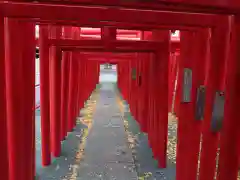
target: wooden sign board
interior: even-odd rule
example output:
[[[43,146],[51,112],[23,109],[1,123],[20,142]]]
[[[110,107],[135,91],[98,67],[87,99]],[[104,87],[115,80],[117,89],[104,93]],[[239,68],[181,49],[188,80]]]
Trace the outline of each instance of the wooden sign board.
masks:
[[[191,97],[192,81],[192,70],[188,68],[184,68],[183,84],[182,101],[183,103],[187,103],[191,102]]]
[[[136,68],[132,68],[131,75],[133,80],[136,80],[137,76],[137,73]]]
[[[205,87],[204,86],[200,86],[197,91],[196,109],[195,115],[195,119],[198,120],[203,120],[204,116],[205,101],[206,91]]]
[[[214,132],[219,132],[221,130],[223,122],[224,116],[224,111],[225,97],[223,92],[216,92],[215,97],[213,109],[212,115],[211,126],[211,130]]]

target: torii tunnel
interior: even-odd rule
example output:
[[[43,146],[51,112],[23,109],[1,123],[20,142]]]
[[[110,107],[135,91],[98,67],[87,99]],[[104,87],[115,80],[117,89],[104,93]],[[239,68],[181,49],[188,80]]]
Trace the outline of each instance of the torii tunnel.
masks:
[[[165,169],[169,167],[167,161],[168,125],[169,112],[177,119],[176,174],[176,180],[237,180],[239,175],[240,155],[240,119],[238,111],[240,103],[240,0],[169,0],[133,1],[101,0],[97,1],[81,0],[71,0],[65,1],[55,0],[33,1],[0,1],[0,115],[1,119],[0,134],[0,180],[34,180],[36,175],[35,150],[35,109],[41,107],[41,156],[42,166],[47,167],[52,164],[51,159],[60,157],[62,152],[61,144],[66,138],[68,133],[74,131],[79,113],[99,82],[100,64],[107,63],[117,65],[117,87],[123,100],[128,103],[132,116],[140,127],[141,132],[147,134],[148,142],[159,169]],[[35,105],[35,69],[36,47],[39,47],[40,67],[40,105]],[[35,26],[39,26],[39,38],[35,37]],[[174,32],[180,35],[174,36]]]

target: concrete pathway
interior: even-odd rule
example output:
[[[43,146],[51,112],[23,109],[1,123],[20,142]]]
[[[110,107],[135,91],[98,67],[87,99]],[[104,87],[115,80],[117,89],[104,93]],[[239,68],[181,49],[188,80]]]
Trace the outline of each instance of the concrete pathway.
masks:
[[[116,81],[106,76],[107,78],[102,78],[100,84],[101,88],[95,91],[86,103],[85,107],[81,112],[81,117],[78,118],[76,127],[74,131],[68,134],[68,136],[62,144],[62,152],[61,157],[52,160],[52,164],[45,168],[41,168],[40,138],[40,123],[35,123],[37,128],[36,134],[37,174],[39,180],[175,180],[175,165],[168,161],[168,168],[164,169],[158,169],[157,163],[152,156],[151,148],[148,145],[148,139],[147,135],[140,132],[139,126],[136,121],[132,118],[131,113],[128,111],[127,104],[122,101],[117,92],[116,87]],[[103,70],[102,75],[111,75],[116,76],[116,72]],[[39,113],[36,113],[36,117],[39,122]],[[170,147],[169,149],[174,149]]]
[[[93,117],[93,123],[88,135],[85,148],[84,159],[81,163],[78,172],[79,176],[76,179],[80,180],[137,180],[137,174],[135,168],[131,151],[128,146],[127,137],[125,133],[124,125],[119,108],[116,101],[116,93],[114,90],[114,85],[110,83],[106,83],[101,85],[100,94],[99,100],[98,100],[95,113]]]

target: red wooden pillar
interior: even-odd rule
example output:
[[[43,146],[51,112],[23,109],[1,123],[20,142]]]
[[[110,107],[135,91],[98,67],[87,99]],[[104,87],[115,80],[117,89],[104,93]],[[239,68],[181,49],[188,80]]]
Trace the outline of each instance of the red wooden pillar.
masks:
[[[96,80],[97,72],[97,68],[96,64],[97,64],[95,60],[93,63],[93,69],[92,69],[94,74],[93,81],[93,88],[92,89],[94,90],[96,86]]]
[[[24,163],[26,156],[30,155],[25,153],[24,142],[24,115],[25,111],[24,96],[24,83],[22,57],[21,51],[22,43],[19,34],[23,32],[21,32],[21,27],[18,20],[6,18],[5,21],[5,38],[5,54],[6,76],[6,83],[7,115],[7,129],[8,137],[9,159],[9,180],[26,180],[26,173],[32,167],[26,167],[26,163]],[[20,31],[16,31],[17,28]]]
[[[172,103],[171,112],[175,113],[174,112],[176,102],[176,98],[177,84],[178,67],[180,56],[180,52],[175,52],[175,62],[173,72],[171,75],[172,80],[171,84],[172,82],[171,89],[172,87],[171,93],[172,91],[172,101],[171,101]]]
[[[69,71],[70,75],[69,73],[69,97],[68,101],[69,99],[68,106],[68,132],[71,132],[73,129],[73,121],[72,117],[73,101],[74,83],[74,65],[73,52],[71,52],[70,66]]]
[[[142,54],[139,53],[138,56],[138,70],[137,83],[138,91],[137,106],[137,116],[140,128],[141,126],[142,128],[142,110],[143,104],[142,106],[143,97],[142,88],[143,90],[142,83],[143,70]]]
[[[92,66],[92,61],[89,61],[88,66],[89,64],[88,69],[88,77],[89,85],[88,98],[90,97],[92,90],[93,79]]]
[[[150,112],[149,132],[148,132],[150,136],[150,142],[153,154],[154,157],[157,158],[156,138],[156,132],[158,127],[156,119],[157,111],[158,102],[157,95],[158,86],[156,82],[157,81],[158,83],[162,83],[161,80],[163,79],[159,79],[158,74],[159,63],[163,61],[164,61],[159,54],[159,52],[157,52],[155,53],[150,55],[151,59],[152,59],[151,64],[150,75],[151,75],[150,94]],[[160,34],[153,31],[149,37],[154,40],[161,40],[162,42],[161,36],[159,39],[156,35],[156,34]],[[162,47],[158,47],[162,49],[163,51]],[[160,94],[163,92],[158,92]]]
[[[155,100],[154,98],[155,105],[154,110],[155,108],[154,119],[154,146],[159,165],[159,167],[164,168],[166,167],[167,151],[167,147],[168,125],[168,87],[168,74],[168,70],[170,47],[170,32],[168,31],[155,31],[157,32],[153,32],[153,38],[162,42],[162,46],[160,47],[158,52],[156,52],[156,77],[156,81],[159,83],[155,83],[154,90],[154,94]]]
[[[40,25],[39,30],[39,51],[41,60],[40,61],[40,93],[41,119],[41,130],[42,158],[42,165],[45,166],[49,165],[51,162],[50,143],[51,145],[50,138],[50,103],[49,99],[50,95],[49,89],[49,47],[47,43],[48,35],[48,27],[43,25]]]
[[[91,63],[92,62],[88,61],[87,75],[88,83],[88,91],[87,98],[88,100],[91,93],[92,78],[91,67]]]
[[[89,84],[90,82],[89,96],[91,95],[93,87],[93,85],[94,73],[92,72],[93,70],[93,61],[90,61],[89,64],[89,72],[90,80]]]
[[[119,78],[119,88],[120,88],[123,99],[126,100],[126,95],[124,87],[125,87],[127,86],[123,85],[124,77],[124,71],[125,71],[124,67],[124,63],[122,62],[123,63],[119,63],[118,66],[119,76],[118,74]]]
[[[25,167],[30,169],[24,173],[26,173],[26,179],[34,179],[35,175],[35,155],[36,157],[35,148],[35,55],[36,51],[35,28],[35,23],[25,22],[21,22],[20,26],[22,30],[23,36],[20,37],[26,37],[21,41],[25,41],[25,45],[23,46],[22,57],[23,74],[24,82],[24,123],[24,137],[24,149],[25,147],[24,153],[26,153],[26,158],[24,159]]]
[[[177,53],[179,52],[176,52],[172,53],[172,54],[170,58],[170,62],[171,62],[169,65],[169,82],[168,89],[169,87],[168,99],[169,97],[168,102],[168,103],[169,107],[168,105],[169,112],[172,112],[173,111],[173,107],[174,103],[173,100],[175,88],[176,77],[177,73],[177,68],[176,70],[177,64]]]
[[[85,86],[84,90],[85,88],[85,93],[84,102],[87,101],[88,97],[89,86],[88,75],[88,65],[89,67],[88,63],[89,63],[86,59],[85,64],[84,72],[85,70],[84,76]]]
[[[77,79],[78,83],[78,96],[77,100],[78,112],[79,112],[82,107],[81,106],[81,102],[80,104],[81,98],[81,84],[82,86],[81,82],[82,84],[81,80],[82,82],[81,77],[82,79],[81,74],[82,74],[81,69],[81,67],[82,63],[81,65],[82,56],[80,56],[78,63],[79,68],[78,73],[78,81]]]
[[[61,80],[62,78],[61,87],[61,140],[65,140],[64,139],[67,135],[67,128],[66,130],[67,124],[67,116],[68,94],[69,90],[68,86],[69,82],[69,52],[63,52],[62,55],[62,69]]]
[[[51,98],[50,103],[51,123],[51,127],[52,149],[52,153],[54,157],[59,157],[61,153],[61,102],[61,59],[62,55],[61,51],[59,47],[55,46],[51,47],[50,72],[51,80],[52,82],[50,98]],[[51,31],[52,35],[52,36],[56,36],[56,38],[60,38],[61,30],[59,27],[52,27]]]
[[[161,105],[159,108],[158,103],[158,98],[157,93],[162,94],[162,92],[161,91],[157,91],[158,89],[158,84],[154,83],[157,81],[158,83],[162,83],[161,80],[163,79],[159,79],[158,75],[159,61],[164,61],[164,59],[160,59],[162,58],[156,53],[157,54],[153,54],[153,60],[152,75],[151,96],[151,135],[151,145],[153,154],[156,159],[157,157],[157,148],[156,139],[160,137],[161,138],[160,133],[158,137],[156,136],[157,134],[162,132],[157,132],[158,130],[158,123],[160,122],[157,122],[158,111],[161,111]],[[160,141],[158,146],[162,145],[161,144],[161,141]],[[160,90],[162,90],[161,88]]]
[[[138,77],[137,76],[137,66],[136,59],[133,59],[131,62],[131,72],[130,83],[131,81],[130,88],[130,107],[131,113],[136,121],[136,108],[135,97],[136,83],[136,79],[133,78],[135,78],[134,76]]]
[[[78,95],[79,79],[79,55],[81,54],[77,53],[76,54],[76,64],[75,79],[75,85],[74,83],[75,87],[75,95],[74,99],[75,97],[74,104],[75,109],[74,116],[74,128],[76,125],[76,117],[77,117],[79,112],[78,105]]]
[[[119,63],[118,66],[119,75],[118,73],[119,79],[119,88],[120,88],[123,99],[126,99],[126,97],[123,84],[124,76],[124,72],[123,74],[124,70],[124,66],[123,63]]]
[[[129,105],[130,108],[130,86],[131,80],[130,82],[131,78],[130,80],[131,76],[131,71],[129,70],[131,70],[130,66],[130,62],[126,62],[125,66],[126,68],[126,74],[125,78],[126,82],[126,96],[127,98],[126,99]]]
[[[199,91],[199,89],[203,84],[204,86],[205,78],[206,73],[202,70],[206,70],[206,63],[208,62],[209,54],[208,54],[210,46],[209,43],[210,36],[209,35],[209,31],[208,29],[206,30],[201,30],[197,31],[194,38],[194,43],[196,48],[193,49],[193,58],[191,59],[195,59],[193,67],[193,71],[192,88],[193,88],[192,95],[193,96],[192,100],[194,104],[192,106],[194,112],[196,113],[197,96],[197,87]],[[198,165],[198,158],[199,158],[198,154],[200,146],[201,131],[202,125],[201,119],[200,118],[200,123],[198,118],[196,118],[196,114],[194,114],[191,122],[191,116],[188,120],[190,120],[187,127],[189,129],[185,132],[189,134],[187,134],[188,140],[187,144],[191,144],[191,149],[187,148],[188,159],[188,163],[185,158],[185,160],[186,166],[187,164],[187,169],[186,169],[188,172],[186,178],[190,180],[191,179],[195,177],[196,177]],[[190,163],[190,170],[188,167]],[[198,68],[201,66],[203,69]]]
[[[180,71],[179,66],[180,56],[181,55],[177,56],[177,61],[178,61],[176,69],[176,86],[175,93],[174,108],[174,112],[176,115],[177,117],[179,113],[179,108],[181,100],[181,94],[182,84],[180,78]]]
[[[133,111],[132,109],[134,115],[134,119],[139,123],[139,120],[137,115],[138,101],[137,103],[138,93],[138,81],[139,69],[138,65],[139,67],[138,60],[138,54],[136,53],[135,52],[133,61],[130,62],[133,62],[133,67],[135,68],[136,72],[136,79],[133,79],[132,82],[132,90],[131,88],[132,96],[132,101],[133,107],[132,106]]]
[[[61,83],[61,140],[63,140],[67,135],[67,128],[68,110],[68,106],[69,82],[69,71],[70,57],[70,53],[68,52],[63,52],[62,55],[62,63],[61,68],[62,66]],[[66,39],[70,37],[71,37],[71,28],[67,27],[63,27],[63,38]]]
[[[88,89],[89,85],[88,76],[88,62],[86,57],[85,61],[84,72],[84,85],[85,83],[84,92],[84,102],[86,102],[88,98]]]
[[[148,101],[147,103],[148,95],[148,74],[149,76],[147,69],[149,68],[149,64],[147,60],[148,55],[146,54],[148,53],[141,53],[141,69],[142,73],[141,78],[141,97],[142,95],[141,102],[141,108],[140,112],[141,120],[141,131],[145,132],[146,134],[147,130],[147,120],[148,114],[147,116],[148,110]]]
[[[100,72],[100,65],[102,64],[98,63],[97,64],[97,84],[99,84]]]
[[[151,146],[154,157],[157,158],[156,143],[156,134],[157,124],[156,120],[157,110],[157,98],[156,94],[157,86],[155,82],[158,81],[159,81],[158,76],[157,70],[159,58],[159,56],[155,54],[151,54],[152,61],[152,65],[150,75],[151,73],[151,80],[150,91],[149,91],[151,95],[150,96],[149,112],[150,112],[149,130],[148,133],[149,133]]]
[[[84,86],[82,89],[83,89],[83,100],[82,98],[83,102],[83,105],[85,105],[86,98],[87,94],[87,88],[86,73],[87,64],[87,60],[88,59],[84,58],[82,72],[83,70],[83,76],[82,77],[84,78],[82,78]]]
[[[147,53],[143,53],[142,56],[143,59],[142,64],[143,62],[142,71],[143,71],[142,78],[142,107],[141,114],[142,118],[141,123],[141,129],[143,132],[147,132],[148,128],[148,115],[149,111],[148,107],[149,101],[148,103],[149,93],[149,61],[148,63],[149,57],[148,59],[149,55]]]
[[[143,126],[143,131],[148,133],[148,136],[149,144],[152,148],[152,136],[151,127],[152,123],[153,107],[153,101],[152,92],[153,88],[152,87],[154,82],[153,81],[154,76],[153,75],[153,62],[154,64],[153,54],[149,53],[144,54],[144,56],[145,61],[147,61],[146,66],[146,79],[145,79],[147,83],[146,84],[146,92],[147,96],[146,96],[144,104],[145,104],[145,115],[144,113],[145,118]],[[148,32],[146,31],[142,33],[142,39],[147,40],[152,40],[152,32]]]
[[[131,103],[129,101],[129,94],[130,78],[130,71],[129,62],[125,62],[123,65],[124,69],[124,75],[123,73],[124,80],[122,81],[126,83],[123,83],[124,90],[125,94],[125,100],[129,103],[127,104]]]
[[[79,59],[77,63],[78,63],[78,67],[77,78],[77,83],[76,81],[77,85],[77,92],[76,105],[77,109],[76,116],[78,117],[80,109],[80,104],[79,104],[81,93],[80,95],[81,89],[81,57],[79,53]]]
[[[172,97],[171,86],[172,78],[171,76],[175,60],[174,62],[174,53],[170,53],[168,65],[168,82],[169,80],[168,85],[168,91],[169,89],[168,96],[168,108],[170,112],[171,110],[171,105]]]
[[[100,69],[100,62],[97,62],[96,65],[96,70],[97,68],[96,74],[97,72],[96,79],[96,84],[100,84],[99,83]]]
[[[94,73],[94,80],[93,89],[97,88],[96,87],[97,81],[97,63],[95,60],[94,65],[93,71]]]
[[[91,94],[94,89],[95,82],[96,74],[95,63],[93,60],[91,70],[93,77],[92,76],[92,81]]]
[[[97,62],[93,61],[92,66],[93,79],[92,83],[93,82],[92,86],[92,90],[93,92],[96,82],[96,71],[97,71],[96,67],[96,63]]]
[[[72,75],[73,63],[72,56],[73,52],[69,52],[69,83],[68,87],[69,85],[68,98],[68,105],[67,110],[68,108],[68,115],[67,113],[68,118],[67,123],[67,128],[68,132],[71,132],[73,130],[71,114],[72,106],[72,93],[73,87],[72,89],[73,82],[72,84],[72,79],[73,73]]]
[[[143,73],[142,68],[142,57],[140,53],[138,53],[137,55],[136,53],[137,59],[137,72],[136,89],[136,100],[135,98],[136,106],[136,119],[138,122],[141,128],[141,120],[142,116],[141,114],[143,93],[142,95],[142,77]]]
[[[121,73],[122,75],[122,70],[123,70],[121,65],[119,62],[117,65],[117,85],[119,90],[121,94],[123,99],[125,98],[122,90],[122,77]]]
[[[149,54],[149,67],[148,71],[149,75],[148,78],[149,76],[148,82],[149,80],[148,87],[148,104],[148,121],[147,119],[148,126],[147,124],[148,130],[147,129],[148,134],[148,138],[150,147],[153,148],[153,116],[154,112],[153,103],[153,89],[154,79],[155,75],[153,69],[154,71],[154,58],[153,54]]]
[[[76,117],[77,117],[79,113],[78,104],[78,99],[79,77],[79,66],[80,54],[81,53],[77,52],[75,54],[76,61],[76,65],[74,85],[75,86],[74,91],[74,115],[73,113],[74,119],[74,128],[76,125]],[[79,40],[80,38],[80,30],[79,28],[75,28],[74,35],[73,34],[74,38],[74,39]]]
[[[130,107],[130,95],[129,91],[130,87],[130,75],[131,77],[130,70],[130,62],[128,61],[126,62],[125,62],[123,66],[125,70],[125,72],[123,76],[124,78],[125,84],[124,82],[125,86],[124,84],[125,92],[125,94],[126,98],[127,99],[125,99],[128,103]]]
[[[129,62],[129,91],[128,89],[129,93],[128,91],[129,97],[129,107],[132,115],[134,116],[133,107],[133,105],[132,100],[133,98],[132,95],[133,97],[132,93],[133,89],[133,85],[132,80],[133,82],[132,77],[132,71],[133,67],[132,63],[133,65],[132,61],[134,60],[131,60],[130,64]]]
[[[88,89],[89,85],[88,76],[88,62],[86,58],[85,60],[84,75],[85,88],[83,89],[85,90],[84,93],[84,101],[87,101],[88,97]]]
[[[130,103],[130,95],[129,90],[130,92],[129,88],[130,90],[130,75],[131,77],[130,70],[130,64],[129,64],[130,62],[128,61],[124,63],[123,66],[125,70],[123,71],[125,72],[123,76],[124,78],[124,82],[125,82],[123,86],[124,86],[125,96],[126,96],[125,98],[127,99],[125,99],[128,103],[129,105]]]
[[[238,147],[239,135],[239,108],[239,92],[240,88],[239,83],[239,73],[240,69],[239,58],[239,46],[240,38],[239,34],[240,30],[240,22],[239,16],[235,17],[231,16],[230,15],[229,20],[228,28],[229,28],[228,34],[228,38],[226,52],[226,61],[227,59],[226,68],[226,77],[224,82],[225,83],[225,99],[226,99],[225,103],[224,114],[223,127],[221,132],[220,153],[218,171],[218,180],[226,180],[224,179],[232,180],[236,180],[238,175],[238,161],[239,151]]]
[[[185,130],[187,129],[186,127],[188,120],[186,121],[185,119],[188,115],[187,111],[194,113],[193,109],[192,108],[193,103],[189,102],[180,102],[179,109],[178,117],[179,117],[178,121],[177,138],[178,136],[177,150],[177,154],[176,161],[177,165],[176,172],[176,179],[179,180],[184,179],[185,176],[186,178],[186,173],[185,158],[187,159],[186,154],[187,156],[186,149],[188,148],[186,145],[188,136],[187,138],[186,134],[184,137]],[[179,69],[178,80],[179,86],[183,87],[184,72],[184,68],[186,68],[190,69],[192,74],[192,57],[193,47],[188,47],[190,46],[188,45],[193,43],[193,32],[181,32],[181,54],[180,52],[181,59],[179,63]],[[183,91],[181,88],[179,91],[179,98],[183,98]],[[190,98],[192,101],[192,87],[191,90],[191,94]],[[187,60],[184,59],[187,58]],[[190,115],[193,116],[193,114]]]
[[[0,164],[0,168],[2,172],[1,175],[2,179],[4,179],[8,180],[9,178],[9,166],[8,157],[7,132],[7,125],[6,106],[6,90],[5,71],[5,64],[4,60],[5,56],[4,51],[4,41],[2,41],[0,45],[0,74],[1,72],[0,79],[0,107],[1,111],[0,112],[1,122],[0,139],[2,146],[0,149],[0,154],[1,158]],[[4,40],[4,19],[5,18],[1,17],[0,22],[0,39]]]
[[[140,54],[136,53],[136,79],[134,84],[135,88],[135,92],[134,96],[135,96],[134,100],[135,108],[134,107],[135,113],[135,118],[138,123],[139,123],[138,108],[139,102],[139,98],[138,100],[139,96],[139,91],[138,82],[139,78],[138,78],[140,74],[139,59],[139,55]]]
[[[198,108],[196,104],[198,99],[197,95],[197,91],[204,85],[205,77],[205,71],[206,67],[206,63],[208,60],[208,52],[210,47],[209,42],[209,30],[208,29],[204,30],[200,30],[195,33],[194,42],[195,46],[193,50],[193,54],[194,64],[192,64],[193,73],[192,84],[192,101],[193,103],[192,108],[192,112],[196,113],[195,114],[191,114],[186,111],[189,115],[182,121],[186,121],[189,120],[186,124],[188,123],[186,132],[187,142],[186,144],[191,144],[191,149],[187,147],[187,152],[188,158],[184,160],[186,164],[187,169],[186,167],[187,174],[186,179],[191,179],[195,178],[197,173],[198,163],[200,144],[201,129],[202,125],[201,119],[197,118],[196,114],[197,108]],[[184,48],[189,48],[189,45],[186,47]],[[202,65],[202,68],[198,68],[201,67]],[[190,169],[189,167],[190,164]]]
[[[134,98],[133,103],[134,101],[134,108],[135,118],[138,123],[139,123],[138,112],[138,103],[139,105],[138,100],[138,95],[139,97],[138,90],[139,87],[138,86],[138,81],[139,69],[138,54],[139,53],[135,53],[135,57],[136,71],[136,80],[134,82],[134,89],[133,93],[135,90]]]
[[[126,99],[126,95],[125,95],[123,82],[124,80],[124,72],[123,74],[124,70],[124,63],[120,63],[120,61],[117,66],[119,72],[118,77],[119,75],[118,79],[119,77],[119,88],[123,99],[125,100]]]
[[[124,95],[122,94],[121,81],[121,77],[122,79],[121,74],[122,70],[119,62],[117,65],[117,86],[120,91],[123,97]]]
[[[200,169],[200,180],[211,180],[214,178],[216,166],[216,154],[218,145],[219,133],[213,131],[211,127],[214,102],[217,91],[223,91],[222,86],[223,81],[222,80],[224,76],[224,66],[226,58],[226,52],[228,40],[231,36],[229,32],[229,22],[226,16],[226,19],[224,18],[219,19],[218,25],[211,33],[211,58],[208,67],[208,72],[206,80],[206,97],[204,117],[203,126],[202,145]]]
[[[76,120],[75,122],[76,105],[76,91],[77,85],[76,87],[77,81],[76,83],[77,78],[78,68],[78,61],[76,52],[72,52],[72,57],[70,61],[70,68],[69,85],[69,96],[68,113],[69,111],[68,118],[68,130],[70,133],[73,129],[75,125]]]
[[[124,72],[126,71],[124,67],[124,63],[119,64],[121,63],[119,63],[118,67],[120,72],[119,73],[119,79],[120,83],[119,81],[122,97],[123,95],[123,99],[126,100],[126,89],[125,91],[127,83],[125,80],[125,84],[123,83],[125,79],[123,78],[125,78],[124,74],[126,74]]]
[[[99,72],[100,68],[100,64],[101,63],[97,62],[95,64],[96,73],[95,80],[95,87],[96,89],[96,85],[99,84],[99,74],[100,70]]]
[[[79,105],[80,109],[84,107],[84,61],[85,57],[82,55],[80,60],[79,63],[80,64],[79,71],[79,77],[80,75],[79,80],[80,83],[79,84]]]
[[[194,106],[193,98],[195,99],[196,94],[195,93],[197,87],[196,86],[195,78],[194,78],[191,83],[189,88],[191,93],[189,99],[190,97],[190,100],[186,102],[182,101],[180,105],[178,117],[179,117],[178,122],[178,129],[177,134],[178,138],[177,151],[177,165],[176,176],[178,180],[185,179],[187,176],[187,171],[186,166],[187,168],[185,161],[188,161],[187,152],[187,146],[188,140],[187,133],[189,125],[187,125],[193,121],[194,121],[194,113],[193,104]],[[193,69],[194,63],[196,64],[196,62],[192,60],[194,58],[193,53],[195,47],[189,47],[189,43],[190,44],[194,43],[194,32],[181,32],[181,55],[180,53],[181,58],[179,66],[179,83],[183,83],[184,81],[184,73],[185,68],[190,71],[191,75],[190,76],[195,73],[195,69]],[[181,88],[180,93],[182,99],[183,97],[183,91]],[[184,85],[181,86],[184,87]]]
[[[178,134],[177,157],[177,178],[182,179],[192,179],[196,178],[197,173],[200,143],[200,132],[201,122],[203,117],[199,118],[199,115],[196,114],[199,108],[196,104],[200,102],[197,96],[198,91],[206,90],[201,88],[203,87],[205,78],[205,64],[207,55],[208,39],[208,30],[201,30],[194,32],[181,32],[181,53],[180,68],[179,70],[181,78],[180,83],[184,81],[184,71],[191,71],[192,75],[190,87],[190,100],[184,101],[181,102],[179,111],[178,128]],[[195,44],[195,47],[189,47],[189,44]],[[191,145],[191,148],[186,147]],[[184,93],[182,92],[182,98]]]
[[[87,71],[87,75],[88,87],[88,91],[87,98],[89,98],[91,91],[92,81],[93,77],[92,70],[92,61],[88,61]]]

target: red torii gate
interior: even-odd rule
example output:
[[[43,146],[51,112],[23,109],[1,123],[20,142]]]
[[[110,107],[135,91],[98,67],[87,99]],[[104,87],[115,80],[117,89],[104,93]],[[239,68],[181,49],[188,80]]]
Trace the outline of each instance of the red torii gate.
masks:
[[[237,169],[236,164],[236,151],[237,121],[234,117],[238,103],[237,100],[230,97],[237,97],[238,87],[236,83],[238,62],[236,60],[236,43],[230,40],[238,38],[237,33],[239,25],[238,17],[222,15],[200,14],[177,12],[171,12],[149,11],[134,9],[135,10],[124,8],[120,9],[112,8],[104,9],[100,7],[93,7],[65,5],[55,5],[32,3],[23,3],[1,2],[0,9],[3,16],[20,18],[43,23],[72,24],[81,25],[104,26],[111,25],[119,28],[124,27],[141,29],[151,29],[160,28],[159,24],[163,24],[170,29],[174,27],[180,29],[184,26],[193,26],[201,28],[212,28],[211,42],[211,60],[208,65],[208,78],[206,81],[207,90],[206,101],[208,105],[213,104],[214,94],[217,90],[225,88],[225,96],[227,100],[225,107],[225,121],[221,139],[221,148],[219,172],[219,179],[223,180],[235,178]],[[20,74],[20,70],[16,68],[17,53],[9,53],[14,47],[18,48],[18,36],[7,36],[6,53],[7,96],[8,100],[7,115],[10,131],[9,132],[11,142],[16,142],[22,137],[17,137],[21,132],[15,128],[16,124],[15,118],[22,112],[16,109],[14,105],[20,97],[17,86],[22,84],[13,85],[16,81],[19,83],[21,79],[12,79],[14,73]],[[183,160],[182,156],[188,154],[193,155],[194,151],[186,149],[187,145],[193,143],[195,138],[199,138],[200,131],[196,129],[195,123],[188,121],[182,123],[181,119],[187,118],[188,110],[193,108],[193,102],[185,104],[180,104],[181,113],[179,116],[179,122],[181,125],[179,132],[179,140],[183,146],[178,147],[178,152],[177,179],[191,179],[190,173],[185,172],[188,168],[189,172],[194,172],[192,165],[195,163],[189,158]],[[215,134],[209,133],[209,126],[211,118],[212,108],[206,105],[205,110],[205,119],[202,124],[203,128],[203,147],[201,161],[200,179],[208,180],[212,178],[213,170],[213,163],[215,159],[216,145],[218,141]],[[193,80],[194,84],[194,90],[203,81],[201,73],[196,69],[196,65],[201,65],[199,58],[195,64],[190,61],[188,56],[197,57],[198,51],[190,55],[186,48],[189,47],[189,42],[196,42],[192,36],[190,31],[182,35],[181,46],[181,55],[187,59],[180,60],[180,71],[187,67],[193,69],[200,76]],[[22,159],[17,157],[17,143],[11,147],[11,153],[10,160],[17,162],[11,166],[11,172],[19,172],[14,175],[11,173],[11,177],[15,176],[21,179],[21,170],[19,170]],[[10,35],[16,35],[13,27],[18,25],[10,22],[7,26]],[[27,49],[31,49],[33,45],[32,40],[34,36],[30,33],[32,35],[29,39],[29,47],[23,46]],[[25,77],[31,74],[33,67],[28,63],[29,70],[25,72]],[[189,129],[184,129],[189,123],[196,133]],[[161,74],[161,84],[167,74]],[[28,112],[29,118],[27,124],[31,125],[30,111]],[[225,59],[228,59],[228,66],[224,67]],[[16,92],[19,96],[12,97],[12,92]],[[192,10],[195,11],[203,11],[200,7]],[[233,0],[231,5],[239,5]],[[163,89],[159,89],[163,94],[167,93]],[[154,131],[153,142],[157,132],[158,131]],[[193,138],[185,140],[190,134]],[[21,31],[27,34],[27,29]],[[1,29],[1,36],[3,36],[3,29]],[[0,102],[5,102],[3,97]],[[220,79],[225,77],[227,81]],[[23,155],[27,152],[19,152]],[[30,85],[27,90],[31,91]],[[29,97],[29,108],[31,102]],[[54,69],[55,74],[58,69]],[[5,77],[4,73],[0,77]],[[6,138],[4,133],[2,138]],[[196,143],[193,148],[197,148]],[[166,64],[160,68],[166,67]],[[219,6],[224,4],[218,3]],[[88,17],[84,16],[88,13]],[[202,45],[200,42],[196,44]],[[182,49],[186,50],[182,53]],[[155,143],[153,147],[157,147]],[[4,51],[3,46],[1,51]],[[164,99],[158,99],[157,101]]]

